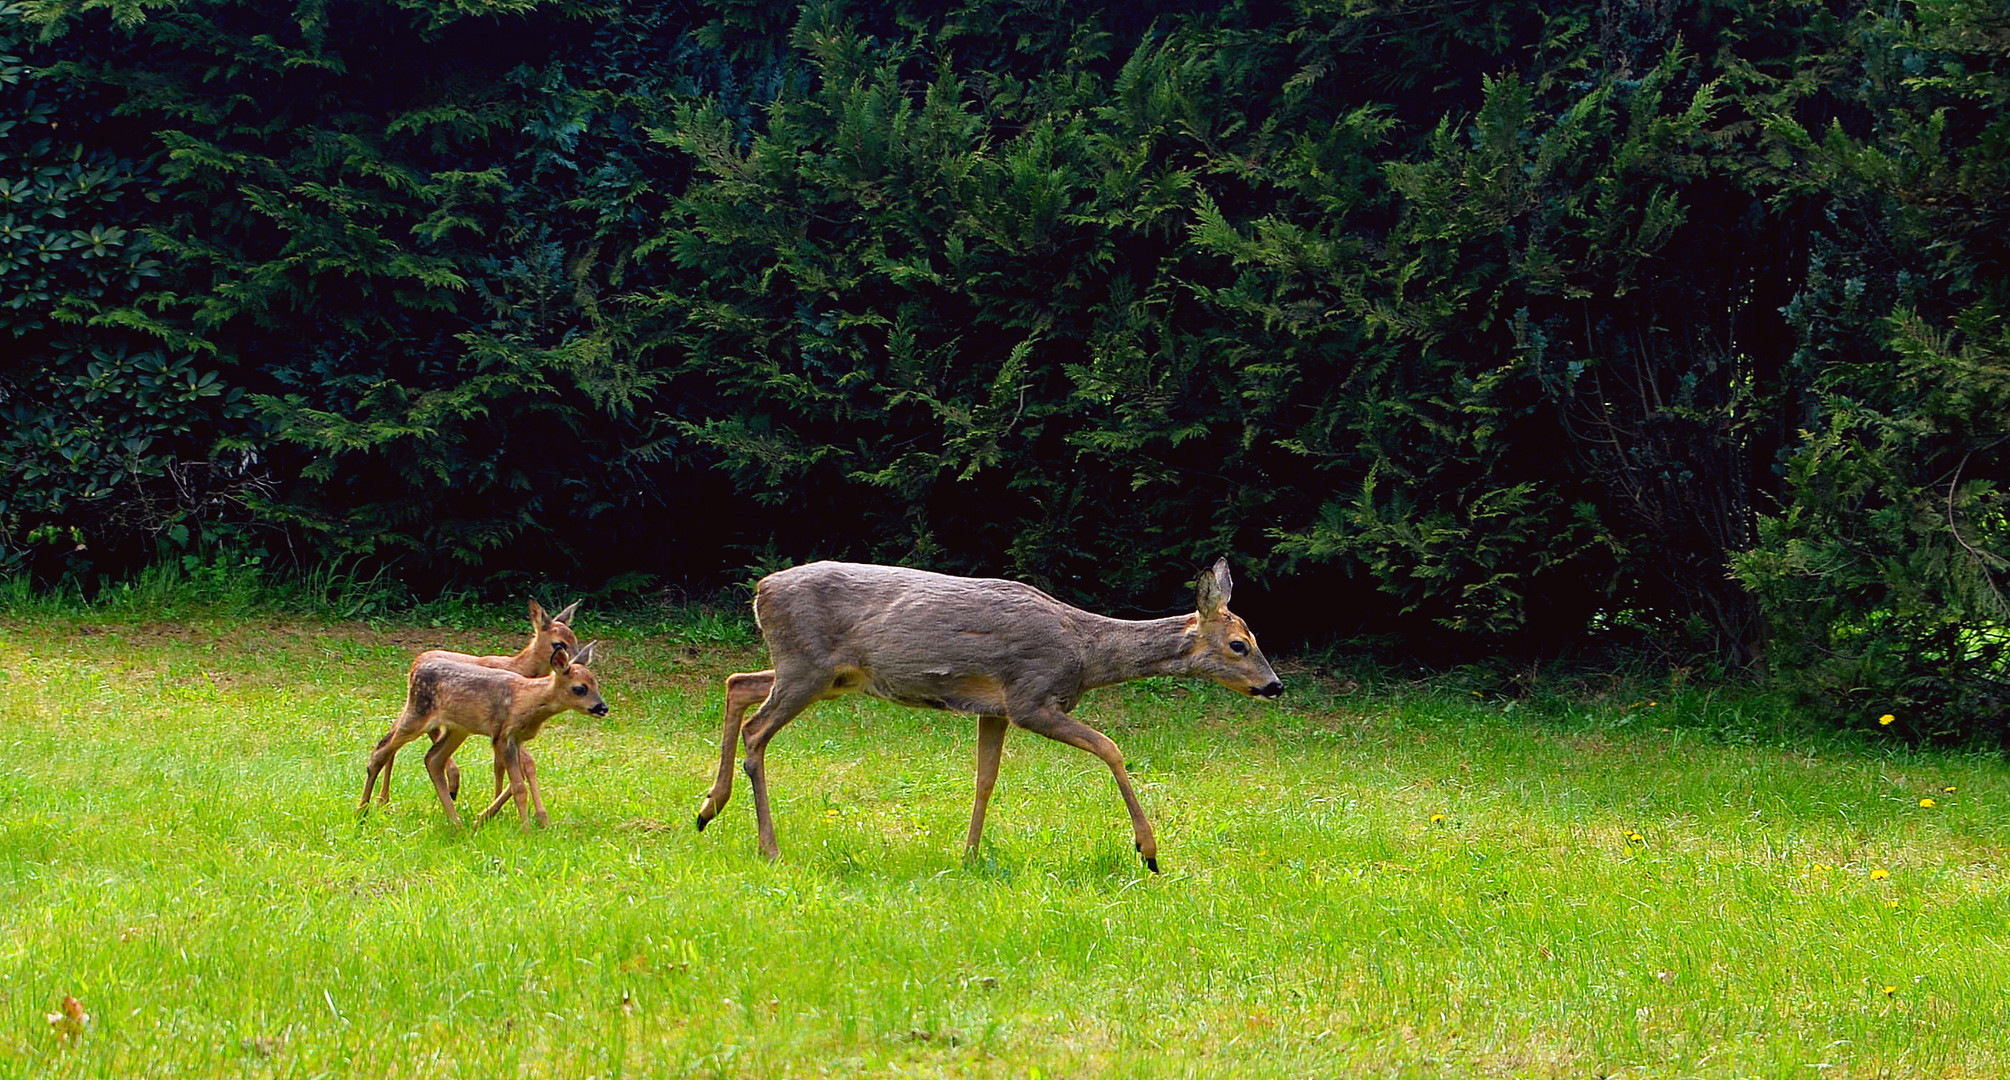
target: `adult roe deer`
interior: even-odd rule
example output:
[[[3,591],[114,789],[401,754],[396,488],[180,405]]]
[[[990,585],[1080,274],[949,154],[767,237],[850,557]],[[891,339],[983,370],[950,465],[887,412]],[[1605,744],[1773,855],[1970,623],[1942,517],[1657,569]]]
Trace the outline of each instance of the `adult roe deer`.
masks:
[[[1198,577],[1196,613],[1152,620],[1119,620],[1076,609],[1022,582],[958,577],[892,566],[816,562],[769,574],[757,584],[753,608],[774,668],[727,677],[720,766],[696,820],[701,831],[730,799],[736,742],[745,739],[744,769],[752,786],[761,850],[771,860],[778,857],[764,774],[765,748],[777,732],[811,704],[852,692],[909,705],[973,714],[978,717],[976,790],[965,854],[977,851],[1008,723],[1093,753],[1108,765],[1131,818],[1136,846],[1147,868],[1158,873],[1155,838],[1113,741],[1068,714],[1087,690],[1154,675],[1198,675],[1258,697],[1276,697],[1283,688],[1245,623],[1226,608],[1233,582],[1225,558]],[[746,709],[760,705],[743,726]]]
[[[533,628],[531,638],[519,652],[511,656],[477,656],[445,650],[427,650],[414,658],[413,669],[421,662],[431,659],[448,659],[512,672],[529,678],[540,678],[551,674],[554,648],[562,645],[570,654],[579,651],[578,639],[568,624],[581,603],[577,601],[550,616],[535,598],[528,602],[528,613]],[[389,803],[391,760],[383,765],[379,802]],[[460,781],[459,768],[450,764],[447,771],[450,796],[457,797]],[[535,762],[524,751],[524,771],[534,784]],[[501,793],[506,783],[505,775],[498,764],[495,774],[496,790]],[[429,740],[438,743],[438,731],[429,731]]]
[[[444,810],[456,826],[464,824],[448,790],[446,771],[456,750],[471,734],[490,736],[497,768],[505,773],[509,783],[477,818],[485,821],[514,797],[526,829],[532,820],[528,803],[534,806],[538,826],[548,822],[534,776],[527,776],[522,743],[535,737],[549,718],[569,709],[604,717],[609,710],[590,667],[596,643],[589,643],[574,656],[562,645],[553,647],[552,673],[542,680],[442,657],[420,660],[411,670],[406,705],[372,753],[359,811],[367,809],[372,786],[401,746],[426,732],[440,733],[426,755],[427,769]]]

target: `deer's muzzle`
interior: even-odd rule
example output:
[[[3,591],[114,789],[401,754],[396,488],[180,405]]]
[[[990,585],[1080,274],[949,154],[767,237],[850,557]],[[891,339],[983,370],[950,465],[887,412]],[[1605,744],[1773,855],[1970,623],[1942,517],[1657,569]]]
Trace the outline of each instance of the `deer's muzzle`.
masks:
[[[1252,696],[1266,698],[1275,698],[1283,693],[1283,686],[1280,680],[1274,680],[1266,685],[1259,687],[1252,687],[1249,691]]]

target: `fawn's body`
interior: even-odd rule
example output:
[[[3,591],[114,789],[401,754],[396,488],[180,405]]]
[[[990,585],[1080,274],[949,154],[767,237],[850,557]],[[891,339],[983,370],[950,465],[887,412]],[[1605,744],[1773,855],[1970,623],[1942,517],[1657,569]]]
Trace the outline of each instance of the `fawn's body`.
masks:
[[[1136,845],[1148,867],[1157,870],[1155,835],[1132,789],[1120,752],[1111,740],[1068,714],[1087,690],[1153,675],[1198,674],[1257,696],[1275,696],[1282,687],[1241,620],[1226,610],[1231,580],[1224,560],[1197,581],[1197,612],[1158,620],[1120,620],[1082,611],[1020,582],[959,577],[897,567],[819,561],[771,574],[758,583],[753,608],[774,668],[728,676],[719,770],[696,820],[701,830],[730,799],[735,746],[744,739],[762,852],[777,858],[764,774],[765,747],[774,734],[812,703],[855,691],[902,704],[978,715],[976,796],[966,848],[977,849],[1008,723],[1091,752],[1108,764],[1131,818]]]
[[[513,797],[527,827],[533,805],[539,826],[548,820],[521,744],[535,737],[549,718],[569,709],[604,717],[609,710],[589,667],[595,647],[589,643],[575,658],[562,646],[555,647],[552,674],[540,680],[442,657],[421,658],[411,670],[406,704],[389,731],[372,752],[359,810],[367,810],[372,787],[402,745],[426,733],[436,738],[426,754],[427,769],[446,814],[457,825],[463,824],[447,783],[447,770],[460,744],[473,734],[491,738],[496,768],[508,782],[478,818],[485,821]]]

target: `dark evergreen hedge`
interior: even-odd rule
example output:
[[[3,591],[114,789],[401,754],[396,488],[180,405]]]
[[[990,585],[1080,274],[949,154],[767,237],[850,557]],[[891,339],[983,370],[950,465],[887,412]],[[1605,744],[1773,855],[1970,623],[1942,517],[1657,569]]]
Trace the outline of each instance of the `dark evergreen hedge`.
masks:
[[[427,585],[510,584],[527,575],[717,585],[811,556],[845,556],[1023,577],[1107,610],[1168,610],[1202,559],[1232,554],[1256,624],[1295,639],[1373,636],[1421,658],[1552,655],[1589,635],[1636,635],[1738,664],[1767,652],[1845,710],[1908,701],[1928,728],[1988,727],[2003,702],[2006,375],[2006,23],[1994,4],[1925,0],[1880,14],[1826,3],[1268,4],[541,3],[42,0],[0,8],[10,116],[0,140],[26,180],[4,182],[8,424],[0,547],[38,574],[113,572],[174,550],[220,546],[311,566],[380,566]]]

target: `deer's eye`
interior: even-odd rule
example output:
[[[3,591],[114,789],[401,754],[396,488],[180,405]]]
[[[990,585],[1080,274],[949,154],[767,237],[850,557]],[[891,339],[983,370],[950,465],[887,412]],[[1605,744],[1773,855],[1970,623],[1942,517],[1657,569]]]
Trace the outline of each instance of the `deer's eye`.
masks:
[[[584,697],[587,693],[587,688],[583,685],[575,685],[571,688],[574,695]]]
[[[1239,655],[1247,655],[1250,650],[1249,645],[1243,640],[1238,639],[1230,641],[1229,646],[1231,651]]]

